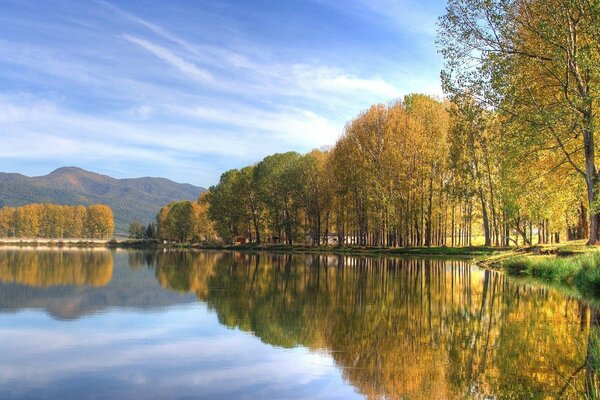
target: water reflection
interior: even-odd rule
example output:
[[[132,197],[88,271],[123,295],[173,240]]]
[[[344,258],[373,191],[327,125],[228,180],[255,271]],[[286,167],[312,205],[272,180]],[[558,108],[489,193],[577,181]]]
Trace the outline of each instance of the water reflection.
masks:
[[[210,262],[186,263],[185,272],[166,256],[157,258],[157,271],[161,283],[179,289],[188,288],[217,312],[221,323],[254,333],[267,343],[286,347],[300,345],[313,349],[327,349],[344,371],[344,376],[368,398],[459,398],[492,395],[502,398],[578,397],[585,389],[585,376],[596,377],[586,360],[590,312],[587,306],[551,290],[516,283],[495,272],[477,270],[463,261],[413,260],[310,256],[260,255],[250,256],[228,254],[215,256]],[[591,310],[592,329],[598,328],[597,311]]]
[[[43,287],[65,285],[87,285],[96,287],[105,286],[111,281],[113,269],[113,258],[109,251],[92,249],[84,250],[48,250],[40,251],[32,249],[11,249],[0,252],[0,282],[7,283],[16,283],[31,286],[39,286]]]
[[[156,256],[148,254],[150,264],[146,263],[130,263],[144,253],[113,252],[103,249],[86,250],[68,249],[0,249],[0,311],[15,311],[23,309],[43,309],[57,319],[76,319],[88,315],[106,311],[112,308],[129,308],[137,310],[157,310],[174,304],[195,302],[195,295],[183,295],[162,289],[157,283],[150,265],[156,262]]]
[[[112,281],[104,288],[92,288],[116,299],[102,304],[123,307],[144,304],[151,311],[178,302],[163,294],[164,301],[155,301],[147,293],[163,292],[187,302],[193,296],[215,313],[221,325],[251,333],[267,345],[283,348],[305,348],[316,354],[325,353],[340,368],[343,378],[367,398],[453,399],[470,398],[579,398],[597,393],[600,327],[600,314],[595,308],[550,289],[515,281],[495,272],[480,270],[463,261],[306,255],[246,254],[214,252],[172,252],[158,253],[131,252],[114,255],[116,261]],[[60,280],[41,278],[37,268],[31,269],[32,279],[13,261],[19,254],[0,251],[0,281],[44,286]],[[122,279],[126,280],[125,289],[108,291]],[[73,285],[86,285],[94,279],[78,279]],[[5,309],[6,296],[0,296],[0,310]],[[23,298],[21,308],[32,306]],[[273,397],[273,393],[263,392],[264,397]],[[305,397],[313,397],[316,393],[308,392]],[[144,283],[135,285],[137,277]]]

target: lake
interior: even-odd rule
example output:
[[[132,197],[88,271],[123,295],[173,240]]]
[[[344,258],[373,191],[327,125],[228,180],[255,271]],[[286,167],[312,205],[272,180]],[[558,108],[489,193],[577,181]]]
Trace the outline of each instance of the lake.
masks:
[[[599,312],[590,305],[557,290],[513,279],[494,271],[483,270],[463,260],[352,257],[338,256],[176,251],[154,252],[96,249],[0,249],[0,399],[124,399],[128,398],[209,399],[508,399],[581,398],[598,382],[592,360],[598,360]]]

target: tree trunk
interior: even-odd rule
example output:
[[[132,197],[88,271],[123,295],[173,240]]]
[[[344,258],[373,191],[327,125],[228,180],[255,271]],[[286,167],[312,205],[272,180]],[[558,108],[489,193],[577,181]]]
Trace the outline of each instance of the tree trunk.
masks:
[[[432,239],[432,209],[433,187],[433,165],[430,177],[429,185],[428,202],[427,216],[426,225],[425,246],[430,247]]]
[[[595,163],[595,157],[594,138],[592,128],[592,118],[591,113],[584,115],[585,124],[583,133],[584,139],[585,163],[585,174],[589,208],[589,235],[588,244],[593,245],[597,244],[598,240],[598,232],[600,213],[595,209],[599,208],[596,206],[597,192],[598,173]]]

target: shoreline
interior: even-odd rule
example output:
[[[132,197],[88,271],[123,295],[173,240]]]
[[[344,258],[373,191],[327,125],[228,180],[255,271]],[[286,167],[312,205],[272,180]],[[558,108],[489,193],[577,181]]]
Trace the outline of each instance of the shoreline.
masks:
[[[28,247],[77,247],[82,248],[91,247],[149,249],[214,250],[252,252],[295,253],[302,254],[330,254],[366,256],[387,256],[404,255],[478,257],[497,255],[510,251],[510,248],[478,246],[452,247],[437,246],[425,247],[373,247],[351,246],[338,247],[326,246],[292,245],[258,245],[254,244],[234,245],[170,244],[166,244],[156,240],[127,239],[19,239],[7,238],[9,239],[0,239],[0,248],[5,246]]]
[[[588,246],[584,240],[551,245],[536,245],[526,248],[518,249],[481,259],[475,262],[480,267],[500,271],[511,277],[522,278],[538,284],[551,286],[560,289],[575,292],[582,299],[596,302],[600,301],[600,246]]]
[[[234,245],[166,244],[156,240],[125,239],[30,239],[4,238],[0,240],[0,247],[35,248],[39,247],[60,248],[94,248],[156,250],[208,250],[231,251],[255,253],[260,252],[298,254],[320,254],[379,257],[405,256],[420,257],[452,257],[469,258],[479,267],[503,272],[509,276],[530,279],[544,285],[559,286],[577,291],[585,300],[600,300],[600,247],[587,246],[584,241],[574,241],[551,245],[536,245],[524,248],[475,246],[461,247],[369,247],[350,246],[340,247],[296,245],[258,245],[254,244]]]

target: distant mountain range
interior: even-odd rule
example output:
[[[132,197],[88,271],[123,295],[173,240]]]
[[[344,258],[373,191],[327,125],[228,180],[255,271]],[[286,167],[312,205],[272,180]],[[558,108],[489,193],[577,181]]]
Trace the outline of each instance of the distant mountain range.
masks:
[[[164,204],[176,200],[194,200],[207,189],[189,184],[182,184],[163,178],[146,177],[130,179],[118,179],[92,172],[76,167],[62,167],[44,176],[30,177],[16,173],[0,173],[0,206],[16,206],[32,203],[79,204],[86,205],[100,203],[109,205],[113,210],[115,217],[115,233],[124,234],[132,221],[137,220],[145,224],[154,221],[157,213]]]

